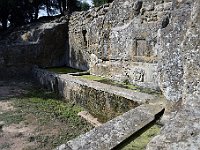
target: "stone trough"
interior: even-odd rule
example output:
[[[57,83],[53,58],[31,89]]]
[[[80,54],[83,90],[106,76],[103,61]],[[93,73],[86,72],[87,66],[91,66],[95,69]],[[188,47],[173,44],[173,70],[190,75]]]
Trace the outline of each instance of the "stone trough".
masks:
[[[152,105],[146,104],[148,105],[142,105],[123,114],[123,115],[119,116],[108,122],[99,127],[95,128],[87,133],[67,142],[67,143],[62,145],[57,148],[57,150],[109,150],[114,148],[119,144],[138,131],[155,120],[157,115],[158,116],[163,113],[164,108],[160,105]]]
[[[74,150],[83,149],[87,150],[92,149],[92,150],[111,149],[115,147],[129,137],[150,123],[155,120],[155,116],[162,112],[164,109],[162,105],[158,103],[158,98],[156,95],[152,95],[145,93],[138,92],[97,82],[77,77],[70,74],[59,74],[42,69],[36,68],[32,70],[34,77],[45,87],[59,93],[66,101],[70,101],[78,104],[82,106],[87,110],[93,115],[99,119],[97,120],[105,124],[101,126],[97,127],[85,134],[80,136],[73,140],[69,141],[65,144],[58,147],[58,150],[68,149]]]

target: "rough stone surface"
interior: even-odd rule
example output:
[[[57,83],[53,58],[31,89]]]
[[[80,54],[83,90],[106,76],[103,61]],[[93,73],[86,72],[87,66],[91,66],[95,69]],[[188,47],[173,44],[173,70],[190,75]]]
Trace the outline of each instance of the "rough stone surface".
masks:
[[[128,81],[131,83],[154,88],[158,87],[157,81],[157,51],[155,47],[157,40],[157,30],[162,27],[164,18],[168,18],[173,4],[169,1],[165,1],[161,2],[154,0],[149,1],[149,0],[138,1],[134,0],[116,0],[109,5],[107,4],[97,8],[92,9],[87,12],[76,13],[71,16],[69,24],[69,44],[70,48],[68,62],[69,66],[81,69],[90,69],[90,72],[95,75],[105,76],[114,80],[121,81]]]
[[[155,95],[151,95],[144,93],[137,92],[130,90],[101,83],[80,78],[66,74],[59,75],[45,70],[39,69],[34,69],[33,73],[36,79],[45,87],[49,88],[54,91],[59,93],[61,95],[68,101],[75,102],[86,108],[90,113],[106,119],[110,119],[118,115],[147,102],[153,102],[160,98]]]
[[[21,72],[21,74],[30,74],[30,70],[33,65],[37,65],[41,67],[56,66],[66,65],[66,57],[67,45],[66,41],[67,37],[67,25],[66,20],[56,20],[51,22],[45,23],[38,23],[27,25],[16,30],[6,37],[0,41],[0,77],[15,76]]]
[[[167,99],[173,104],[174,110],[171,115],[160,134],[148,144],[147,149],[151,150],[162,149],[190,149],[194,150],[199,149],[200,131],[200,115],[199,111],[200,107],[200,52],[199,48],[200,42],[200,0],[115,0],[113,3],[104,5],[98,8],[94,8],[89,11],[85,12],[74,13],[69,20],[68,40],[66,22],[64,18],[58,20],[50,23],[44,23],[25,28],[13,33],[6,39],[0,41],[0,77],[19,72],[27,72],[34,64],[42,67],[66,65],[83,70],[90,70],[91,74],[107,77],[114,80],[128,82],[142,86],[153,88],[160,88]],[[87,106],[91,110],[96,110],[102,114],[111,114],[115,112],[123,112],[154,98],[148,95],[143,94],[94,82],[76,78],[68,75],[57,75],[40,70],[34,70],[35,75],[43,85],[58,92],[69,100],[73,100],[83,106]]]
[[[148,144],[147,149],[150,150],[161,150],[159,149],[168,150],[199,150],[200,146],[199,140],[200,140],[200,74],[200,8],[200,0],[189,0],[187,1],[178,1],[174,4],[175,8],[171,20],[172,24],[169,28],[165,30],[160,32],[162,36],[161,40],[165,46],[161,46],[162,54],[162,59],[160,60],[161,68],[160,72],[161,76],[161,81],[162,85],[167,84],[163,89],[167,98],[172,101],[181,101],[181,105],[179,109],[172,113],[169,121],[165,125],[161,132],[161,134],[157,136]],[[166,76],[162,78],[165,74]]]
[[[83,118],[88,122],[95,127],[101,126],[103,124],[99,122],[98,119],[99,118],[95,118],[87,111],[82,111],[78,113],[78,116],[81,116]]]
[[[108,122],[99,127],[93,129],[85,134],[78,137],[73,140],[71,140],[57,148],[57,150],[108,150],[112,149],[124,140],[142,128],[146,125],[152,122],[155,118],[155,116],[163,110],[163,107],[158,105],[142,105],[138,107],[127,112],[120,116],[119,116]]]
[[[163,91],[166,98],[172,101],[177,101],[181,100],[182,96],[183,84],[183,79],[184,69],[183,71],[184,66],[183,62],[184,58],[183,53],[184,53],[183,49],[184,47],[183,43],[182,43],[184,39],[189,25],[191,12],[191,3],[185,4],[178,3],[177,6],[174,6],[174,10],[172,11],[171,22],[167,27],[158,31],[158,42],[156,46],[158,48],[159,60],[158,66],[158,70],[160,81],[160,86]]]

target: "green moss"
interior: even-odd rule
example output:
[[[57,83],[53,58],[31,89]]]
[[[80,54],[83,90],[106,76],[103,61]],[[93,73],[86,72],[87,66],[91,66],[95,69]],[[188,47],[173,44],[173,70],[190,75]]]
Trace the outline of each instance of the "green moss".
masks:
[[[82,72],[82,70],[80,70],[68,67],[55,67],[53,68],[47,68],[47,70],[55,73],[62,74],[74,73],[78,72]]]
[[[150,140],[158,134],[159,134],[160,130],[160,126],[157,125],[153,125],[153,126],[140,135],[140,136],[130,143],[121,149],[122,150],[143,150],[147,147],[146,146],[150,141]]]
[[[79,76],[82,78],[94,81],[100,81],[105,79],[102,77],[90,75],[81,75],[83,76]]]
[[[134,91],[146,93],[151,94],[158,94],[158,95],[162,93],[159,91],[154,90],[147,88],[145,88],[130,84],[126,79],[124,82],[120,82],[112,81],[112,80],[97,76],[91,75],[83,75],[79,77],[90,80],[95,81],[106,84],[115,86],[127,89],[130,89]]]

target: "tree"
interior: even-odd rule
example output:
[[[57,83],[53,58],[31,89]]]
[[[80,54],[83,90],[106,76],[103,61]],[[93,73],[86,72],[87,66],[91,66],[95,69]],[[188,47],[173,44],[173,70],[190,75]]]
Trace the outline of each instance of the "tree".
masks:
[[[6,0],[1,0],[0,3],[0,20],[2,24],[3,30],[6,30],[7,29],[7,25],[9,13],[8,2],[10,1]]]
[[[89,10],[90,6],[86,1],[83,1],[81,4],[81,9],[82,11],[86,11]]]
[[[33,10],[33,14],[32,14],[34,19],[32,20],[37,20],[38,18],[39,10],[39,6],[42,4],[42,0],[30,0],[31,5],[32,3]]]
[[[98,7],[104,4],[113,2],[113,0],[92,0],[93,5],[96,7]]]
[[[75,11],[80,11],[81,9],[81,2],[77,0],[67,0],[67,10],[69,14],[70,14]]]
[[[66,0],[58,0],[59,7],[61,15],[62,13],[63,15],[66,10],[66,6],[67,6]]]
[[[29,0],[10,0],[9,7],[9,16],[10,14],[9,20],[12,26],[20,26],[27,23],[31,21],[31,17],[29,16],[32,16],[31,11],[32,13],[31,9],[32,11],[32,6]]]
[[[11,26],[20,26],[24,24],[32,22],[38,19],[39,14],[39,10],[44,6],[46,7],[47,13],[49,16],[53,14],[59,9],[62,15],[66,10],[70,14],[75,11],[77,11],[82,10],[80,9],[86,10],[90,7],[89,6],[85,1],[83,4],[78,0],[0,0],[0,21],[4,30],[8,29],[7,28],[8,21],[9,21]]]
[[[108,2],[106,1],[108,0],[94,0],[92,1],[94,6],[97,7],[98,7]]]

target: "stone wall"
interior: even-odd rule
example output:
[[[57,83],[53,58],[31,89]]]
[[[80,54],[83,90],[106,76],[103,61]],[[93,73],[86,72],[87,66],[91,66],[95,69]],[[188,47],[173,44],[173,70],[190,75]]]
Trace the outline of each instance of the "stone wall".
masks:
[[[179,108],[176,107],[165,125],[161,131],[160,135],[156,136],[149,144],[147,147],[148,150],[158,150],[162,149],[171,150],[183,149],[192,150],[198,150],[200,147],[199,139],[200,140],[200,82],[200,15],[200,0],[186,0],[184,1],[175,1],[174,5],[174,9],[171,20],[172,24],[164,30],[160,31],[161,40],[162,44],[161,51],[162,58],[159,64],[159,73],[161,77],[160,81],[164,92],[168,100],[175,102],[179,101],[180,105]]]
[[[0,78],[7,77],[9,76],[14,77],[19,76],[19,74],[27,75],[31,75],[30,73],[32,66],[36,65],[41,67],[58,66],[62,66],[66,64],[67,39],[67,21],[63,18],[51,22],[45,23],[37,23],[21,27],[10,34],[0,41]]]
[[[170,15],[170,11],[172,7],[172,2],[168,1],[163,1],[163,2],[154,0],[150,1],[146,0],[141,1],[133,0],[115,0],[113,3],[104,5],[98,8],[94,8],[86,12],[76,13],[71,16],[69,24],[69,43],[70,49],[69,53],[68,66],[85,70],[90,69],[91,74],[108,77],[108,78],[119,81],[127,81],[131,83],[154,88],[158,87],[157,80],[157,62],[158,50],[155,46],[157,42],[157,32],[159,28],[165,28],[168,24],[168,18]]]
[[[180,2],[178,2],[174,1],[174,9],[171,16],[170,21],[171,22],[168,27],[165,28],[158,31],[158,43],[157,43],[159,58],[158,68],[158,72],[160,84],[160,86],[163,91],[165,96],[168,100],[176,102],[182,99],[182,94],[184,82],[183,76],[184,72],[184,54],[185,56],[183,41],[185,37],[187,30],[189,26],[191,13],[191,1],[187,1],[186,3]]]

